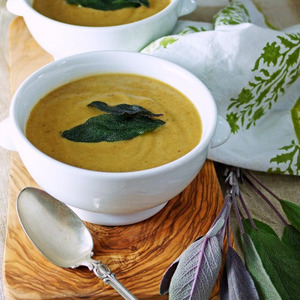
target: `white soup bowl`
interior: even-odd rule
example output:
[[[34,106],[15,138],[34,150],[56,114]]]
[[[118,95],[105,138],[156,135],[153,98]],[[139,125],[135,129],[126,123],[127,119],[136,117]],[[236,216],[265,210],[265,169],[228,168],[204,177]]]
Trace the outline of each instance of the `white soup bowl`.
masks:
[[[172,0],[166,8],[154,15],[145,19],[124,25],[99,27],[81,26],[64,23],[46,17],[35,10],[32,6],[33,0],[8,0],[6,5],[8,10],[12,13],[23,17],[30,32],[39,45],[56,59],[84,52],[105,50],[139,51],[148,44],[158,38],[170,34],[174,27],[179,17],[190,13],[196,9],[197,5],[196,0]]]
[[[167,202],[186,188],[196,176],[206,160],[208,149],[222,144],[228,139],[230,132],[229,126],[225,120],[218,116],[215,102],[211,94],[204,84],[193,74],[179,66],[163,59],[141,53],[117,51],[99,51],[79,54],[55,61],[41,68],[26,79],[17,90],[12,100],[9,117],[0,123],[0,145],[4,147],[18,152],[25,166],[38,185],[54,197],[70,206],[83,220],[93,223],[105,225],[122,225],[134,223],[148,218],[155,214],[165,206]],[[58,161],[43,153],[29,142],[24,133],[27,120],[34,105],[44,96],[58,87],[77,79],[103,73],[131,73],[151,77],[171,85],[188,97],[199,113],[202,123],[202,134],[201,139],[197,146],[188,153],[176,160],[161,166],[146,170],[130,172],[106,172],[94,171],[78,168]]]

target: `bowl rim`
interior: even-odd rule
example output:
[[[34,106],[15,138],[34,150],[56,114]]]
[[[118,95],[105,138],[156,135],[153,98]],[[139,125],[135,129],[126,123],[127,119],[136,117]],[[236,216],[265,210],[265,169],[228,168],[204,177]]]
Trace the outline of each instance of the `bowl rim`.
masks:
[[[50,23],[65,27],[70,29],[75,28],[82,30],[97,31],[101,30],[105,31],[113,31],[122,29],[126,29],[129,27],[140,25],[146,25],[146,24],[156,20],[162,18],[172,10],[175,5],[179,2],[185,0],[170,0],[170,2],[164,9],[160,11],[155,14],[143,19],[133,22],[119,25],[107,26],[89,26],[72,24],[66,23],[52,19],[40,13],[31,6],[33,5],[28,3],[28,1],[34,2],[33,1],[35,0],[20,0],[23,1],[26,8],[29,12]],[[26,13],[24,13],[24,17],[26,18]]]
[[[192,73],[184,68],[176,64],[165,59],[150,55],[136,52],[114,50],[112,51],[96,51],[77,54],[51,62],[37,70],[24,80],[14,93],[10,107],[10,118],[14,133],[18,133],[16,140],[13,133],[13,140],[16,145],[20,145],[15,141],[22,141],[23,146],[31,149],[41,159],[57,166],[58,167],[63,168],[71,173],[77,172],[85,176],[99,177],[103,176],[107,178],[113,177],[116,178],[133,178],[147,176],[157,173],[158,174],[162,174],[178,167],[197,156],[201,152],[206,150],[212,140],[217,124],[217,107],[213,97],[210,91],[202,81]],[[204,91],[205,90],[208,97],[207,102],[210,102],[211,108],[214,114],[210,117],[213,126],[210,128],[209,132],[205,137],[201,136],[200,140],[196,146],[189,152],[175,160],[159,166],[143,170],[122,172],[108,172],[85,169],[73,166],[63,162],[59,161],[44,153],[32,144],[27,138],[16,116],[16,109],[23,90],[26,89],[26,86],[34,81],[49,69],[55,69],[57,65],[64,65],[66,61],[71,62],[77,59],[84,59],[94,55],[99,56],[107,54],[113,54],[121,55],[146,57],[146,59],[155,60],[163,64],[169,65],[176,68],[181,72],[185,73],[190,78],[194,78]],[[64,84],[54,86],[51,90],[52,90]],[[16,146],[17,150],[22,157],[22,151],[19,152],[18,146]],[[75,79],[72,79],[67,82],[70,82]],[[33,108],[32,104],[29,110]],[[142,75],[137,73],[135,74]]]

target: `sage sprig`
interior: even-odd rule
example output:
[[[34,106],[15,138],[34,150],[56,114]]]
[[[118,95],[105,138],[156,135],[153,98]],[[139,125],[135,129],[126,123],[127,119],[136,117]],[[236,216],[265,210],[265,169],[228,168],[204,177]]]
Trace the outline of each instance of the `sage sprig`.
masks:
[[[242,222],[239,223],[244,256],[246,266],[250,273],[255,283],[260,299],[298,299],[300,295],[298,287],[298,278],[294,275],[300,273],[300,262],[295,252],[299,252],[299,247],[297,251],[287,243],[280,239],[272,228],[267,224],[252,218],[247,208],[244,203],[243,207],[247,214],[248,218],[242,218]],[[259,186],[272,195],[274,199],[281,201],[278,197],[258,180],[252,173],[245,171],[240,178],[252,188],[260,198],[266,202],[269,206],[277,215],[289,232],[293,231],[292,237],[289,241],[293,240],[292,244],[295,245],[294,241],[300,238],[300,232],[296,232],[295,230],[291,230],[291,226],[283,215],[275,206],[272,202],[254,183],[251,179],[254,179]],[[240,211],[235,211],[238,220],[241,215]],[[299,206],[293,204],[294,209]],[[233,171],[232,176],[237,176]],[[242,195],[239,191],[239,197]],[[296,208],[293,213],[298,210]]]
[[[123,104],[115,106],[109,106],[103,102],[97,101],[89,104],[88,106],[93,107],[108,113],[95,116],[90,118],[84,123],[67,130],[64,130],[61,134],[62,137],[75,142],[93,143],[105,141],[110,142],[128,140],[134,138],[147,132],[153,131],[166,123],[162,120],[152,118],[157,116],[161,116],[163,114],[155,114],[140,106],[134,105]]]
[[[260,181],[251,173],[248,173],[251,178],[252,178],[266,191],[275,199],[280,202],[282,208],[289,221],[290,221],[293,227],[295,227],[300,233],[300,208],[299,206],[295,204],[280,198],[267,187]],[[284,224],[288,225],[286,221],[284,220],[283,219]],[[248,178],[248,182],[251,183],[251,182]],[[282,216],[279,217],[283,220]]]
[[[89,8],[106,11],[109,10],[116,10],[129,7],[136,8],[142,6],[150,7],[149,6],[149,1],[147,0],[67,0],[65,1],[69,4],[73,4],[78,5]]]
[[[230,241],[230,237],[229,220],[228,218],[227,231],[227,250],[226,254],[225,265],[221,279],[220,294],[220,299],[224,300],[243,299],[259,300],[259,296],[253,280],[250,274],[246,268],[242,260],[238,254],[231,246]],[[237,217],[238,222],[242,227],[242,222],[241,213],[239,209],[237,200],[240,199],[243,207],[246,205],[244,201],[240,191],[238,182],[238,178],[235,173],[231,172],[225,176],[227,176],[225,180],[228,184],[226,196],[230,198],[233,204],[232,206],[235,212]],[[253,222],[250,215],[248,210],[246,210],[246,214],[250,217],[252,224]],[[237,175],[241,176],[240,170],[237,170]]]
[[[222,208],[214,223],[207,234],[193,242],[169,268],[164,275],[161,282],[160,290],[162,294],[169,293],[169,299],[209,299],[212,288],[215,284],[220,267],[220,254],[225,255],[225,264],[221,275],[220,296],[221,300],[249,299],[253,300],[286,299],[300,299],[299,281],[300,267],[300,232],[298,228],[300,217],[300,206],[281,199],[260,182],[251,172],[243,172],[239,169],[228,167],[225,172],[227,188]],[[268,224],[252,218],[239,187],[239,184],[248,184],[258,196],[268,204],[282,222],[284,226],[284,231],[281,239]],[[244,262],[230,244],[229,216],[230,210],[234,211],[238,222]],[[261,189],[268,193],[281,204],[284,214],[280,212]],[[224,236],[227,236],[227,251],[222,254],[221,246],[224,241]]]

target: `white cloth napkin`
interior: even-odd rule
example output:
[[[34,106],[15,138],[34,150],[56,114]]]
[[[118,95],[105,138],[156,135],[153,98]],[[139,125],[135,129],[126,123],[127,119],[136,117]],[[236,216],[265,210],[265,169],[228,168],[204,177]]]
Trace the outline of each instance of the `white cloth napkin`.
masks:
[[[200,78],[210,90],[217,104],[219,115],[223,116],[231,126],[232,134],[226,143],[209,151],[209,158],[218,162],[253,170],[286,174],[300,175],[300,24],[280,31],[270,26],[263,15],[250,0],[235,0],[215,15],[211,23],[188,21],[179,21],[172,35],[160,38],[147,46],[140,52],[157,56],[178,64],[187,69]]]

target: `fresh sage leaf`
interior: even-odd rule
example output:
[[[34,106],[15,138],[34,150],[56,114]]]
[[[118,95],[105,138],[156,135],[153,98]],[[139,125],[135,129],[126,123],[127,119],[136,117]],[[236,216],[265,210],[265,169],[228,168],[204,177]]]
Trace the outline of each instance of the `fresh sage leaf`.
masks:
[[[282,238],[282,242],[288,247],[290,248],[296,258],[300,261],[300,232],[295,229],[292,225],[287,225],[289,226],[285,226]]]
[[[272,234],[277,237],[277,235],[273,228],[264,222],[261,221],[254,218],[253,217],[254,224],[255,222],[256,227],[269,233]],[[249,219],[245,219],[247,220],[243,220],[243,225],[246,226],[246,229],[250,230],[250,228],[252,228],[251,224]]]
[[[66,0],[68,4],[74,4],[79,5],[81,6],[105,11],[110,10],[116,10],[129,7],[136,8],[142,6],[150,7],[149,6],[149,1],[147,0]]]
[[[110,113],[118,115],[136,116],[157,117],[164,115],[162,114],[156,114],[138,105],[121,104],[114,106],[110,106],[104,102],[99,101],[95,101],[91,103],[87,106],[92,106],[104,112]]]
[[[192,299],[190,300],[209,299],[213,288],[218,277],[222,262],[222,246],[224,238],[223,231],[225,222],[223,215],[218,219],[216,220],[206,235],[194,241],[173,263],[168,269],[162,279],[160,289],[160,293],[163,294],[169,293],[169,298],[173,300]]]
[[[224,241],[225,229],[229,216],[232,204],[232,201],[225,197],[224,203],[213,224],[205,235],[198,238],[172,263],[165,273],[161,281],[160,290],[160,294],[165,294],[169,293],[169,299],[176,300],[188,299],[193,300],[202,300],[209,299],[213,288],[219,275],[222,263],[222,246]]]
[[[215,283],[218,277],[222,262],[222,250],[218,238],[215,236],[210,238],[205,237],[194,243],[184,252],[180,259],[171,281],[169,291],[169,295],[170,299],[175,300],[189,299],[194,300],[203,299],[209,299],[210,296]],[[201,254],[204,258],[201,259]]]
[[[172,277],[174,273],[175,272],[179,262],[182,255],[180,255],[168,268],[166,272],[165,272],[161,281],[160,288],[160,293],[161,295],[165,295],[169,293],[169,289]],[[203,236],[199,236],[193,243],[194,243],[203,238]]]
[[[245,231],[250,237],[259,256],[260,256],[263,266],[279,295],[284,299],[300,299],[299,280],[295,274],[300,274],[300,263],[294,256],[288,247],[286,247],[282,241],[276,235],[258,227],[257,230],[251,226],[249,220],[244,222],[244,227]]]
[[[165,122],[161,120],[157,119],[152,119],[147,117],[139,116],[133,118],[120,115],[107,114],[103,114],[98,116],[92,117],[83,124],[77,126],[71,129],[63,131],[61,136],[69,140],[77,142],[93,143],[97,142],[106,141],[111,142],[124,140],[128,140],[143,134],[149,131],[152,131],[165,124]]]
[[[245,266],[242,260],[237,253],[233,248],[229,246],[227,250],[225,266],[221,282],[220,293],[220,299],[223,300],[249,299],[254,300],[259,300],[258,292],[257,291],[253,280]]]
[[[300,206],[297,205],[288,201],[281,199],[280,202],[282,208],[288,219],[295,228],[300,232]]]
[[[282,299],[274,285],[264,266],[261,258],[257,251],[255,246],[251,238],[247,233],[243,233],[241,238],[242,238],[243,251],[245,260],[245,264],[253,279],[261,300],[282,300]]]

